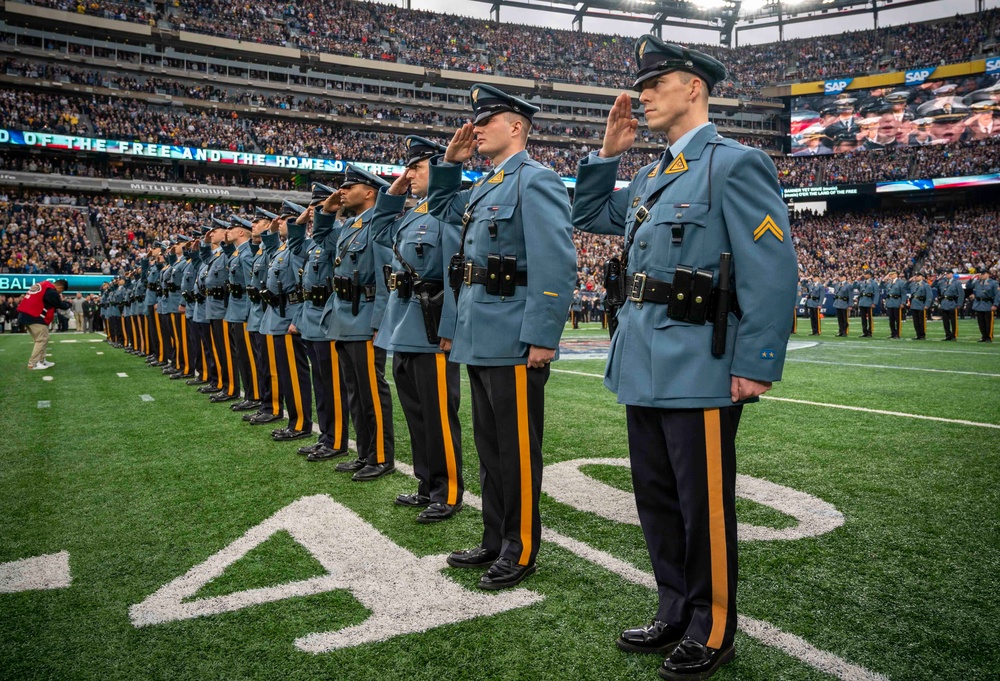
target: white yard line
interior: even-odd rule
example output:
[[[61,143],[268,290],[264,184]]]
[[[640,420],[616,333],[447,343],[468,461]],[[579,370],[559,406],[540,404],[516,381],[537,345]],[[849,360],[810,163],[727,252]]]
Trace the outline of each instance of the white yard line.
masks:
[[[965,375],[1000,378],[1000,374],[975,372],[954,370],[947,370],[919,367],[909,367],[886,365],[817,360],[798,358],[787,358],[785,362],[794,363],[804,363],[865,368],[902,370]]]
[[[815,344],[824,349],[836,349],[844,346],[859,347],[865,347],[872,351],[881,352],[890,352],[894,353],[901,352],[926,353],[953,354],[980,355],[984,355],[1000,357],[1000,353],[958,350],[937,349],[929,348],[919,348],[897,345],[877,345],[872,343],[845,341],[840,343],[826,342],[822,342]]]

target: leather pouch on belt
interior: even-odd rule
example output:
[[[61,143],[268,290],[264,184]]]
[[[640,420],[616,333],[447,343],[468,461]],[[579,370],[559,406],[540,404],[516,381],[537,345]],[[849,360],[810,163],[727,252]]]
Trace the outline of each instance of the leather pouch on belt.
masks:
[[[516,268],[517,262],[515,256],[504,256],[502,260],[502,277],[500,289],[501,296],[510,296],[514,294],[516,283]]]
[[[667,313],[670,318],[677,320],[686,320],[688,315],[689,305],[689,300],[692,276],[692,269],[686,266],[677,265],[671,285],[671,293]]]
[[[695,270],[693,275],[689,298],[688,321],[694,324],[702,324],[706,323],[713,283],[713,275],[710,270]]]
[[[487,280],[485,284],[487,294],[492,295],[500,295],[501,287],[501,255],[490,253],[487,259]]]

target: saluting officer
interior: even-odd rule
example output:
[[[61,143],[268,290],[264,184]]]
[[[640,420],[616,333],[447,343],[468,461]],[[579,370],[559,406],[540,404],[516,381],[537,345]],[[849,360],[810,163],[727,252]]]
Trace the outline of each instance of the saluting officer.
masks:
[[[897,271],[890,271],[887,276],[886,281],[886,289],[885,304],[890,326],[890,339],[899,339],[903,320],[903,305],[906,293],[906,285],[904,281],[898,277]]]
[[[862,280],[854,285],[859,289],[859,297],[858,302],[862,328],[862,338],[872,338],[873,322],[872,311],[878,300],[878,288],[868,272],[862,273]]]
[[[176,314],[179,297],[176,293],[172,293],[171,284],[175,267],[177,263],[176,250],[176,237],[172,237],[163,243],[165,248],[163,255],[164,263],[159,272],[159,279],[157,283],[157,293],[156,312],[162,334],[162,342],[165,347],[162,354],[166,365],[161,372],[165,375],[171,376],[180,372],[177,366],[177,345],[173,320]]]
[[[991,279],[989,271],[982,271],[973,287],[973,310],[976,314],[981,336],[980,342],[992,343],[993,339],[994,321],[995,312],[1000,302],[1000,287],[996,281]]]
[[[816,336],[821,334],[821,315],[825,300],[826,288],[819,277],[815,277],[812,285],[809,289],[806,303],[811,323],[811,335]]]
[[[208,296],[205,279],[213,257],[213,251],[218,250],[218,246],[224,234],[217,225],[203,227],[204,234],[199,244],[200,261],[198,266],[196,278],[196,301],[193,316],[197,332],[204,371],[200,377],[207,382],[196,390],[203,394],[215,394],[221,389],[217,353],[214,348],[212,328],[208,314]]]
[[[462,224],[460,250],[453,258],[460,279],[451,283],[460,288],[455,335],[450,360],[467,365],[471,389],[474,436],[480,460],[484,529],[481,546],[452,553],[447,560],[453,567],[488,568],[478,584],[481,589],[513,587],[535,571],[541,533],[539,498],[541,487],[544,414],[544,388],[566,322],[577,273],[567,190],[557,174],[530,158],[525,150],[533,116],[539,108],[490,86],[478,84],[470,88],[474,119],[456,132],[444,155],[430,159],[429,213],[457,229]],[[462,164],[477,151],[491,160],[494,169],[470,190],[462,190]]]
[[[330,254],[336,243],[342,225],[337,219],[341,198],[338,191],[319,183],[314,183],[312,200],[308,209],[286,201],[284,207],[299,214],[307,212],[307,220],[312,220],[313,228],[312,238],[305,241],[306,258],[302,271],[302,283],[304,302],[294,323],[304,343],[312,368],[312,386],[314,391],[318,424],[320,430],[319,439],[315,444],[301,447],[298,452],[307,456],[307,460],[314,462],[330,460],[348,453],[348,424],[349,408],[346,385],[341,367],[342,362],[335,343],[327,335],[322,323],[326,305],[333,294],[333,259]]]
[[[168,302],[167,309],[170,310],[171,324],[174,331],[175,343],[175,367],[178,371],[170,376],[171,380],[189,379],[194,377],[194,366],[191,355],[188,306],[184,291],[184,280],[191,262],[188,252],[192,239],[185,235],[178,235],[174,250],[176,261],[172,268],[168,286]]]
[[[280,392],[288,414],[287,427],[273,430],[272,437],[277,441],[289,441],[312,436],[312,406],[308,357],[300,335],[291,325],[298,314],[303,301],[299,273],[303,266],[306,254],[303,244],[306,228],[304,213],[296,218],[290,217],[272,222],[270,230],[285,238],[285,242],[279,246],[270,259],[265,286],[262,295],[267,305],[261,325],[261,331],[272,338],[275,361],[275,371],[279,380]]]
[[[834,309],[835,307],[838,323],[838,337],[848,337],[849,323],[848,313],[853,293],[853,284],[847,281],[846,274],[842,274],[838,283],[834,286],[835,292]]]
[[[394,472],[394,437],[391,394],[385,376],[386,350],[374,346],[374,336],[381,322],[376,296],[382,296],[381,310],[388,295],[381,273],[381,264],[389,259],[377,255],[371,224],[377,191],[389,183],[357,166],[348,165],[345,179],[339,189],[341,205],[355,217],[346,221],[339,231],[335,242],[329,239],[326,248],[333,260],[333,296],[327,301],[322,324],[328,338],[334,339],[342,364],[357,445],[358,459],[337,464],[336,471],[353,473],[353,481],[370,481]]]
[[[407,170],[388,188],[379,190],[372,225],[378,243],[394,252],[388,283],[390,294],[375,346],[392,351],[394,382],[410,435],[414,472],[418,480],[417,493],[397,495],[395,504],[424,509],[416,517],[417,522],[428,523],[443,521],[455,515],[462,507],[464,488],[462,469],[461,430],[458,413],[460,394],[460,365],[446,360],[454,334],[456,300],[446,283],[448,263],[459,246],[459,231],[430,215],[427,203],[430,158],[445,151],[445,146],[411,134],[404,141],[408,151]],[[418,202],[412,209],[403,213],[408,191],[418,198]]]
[[[206,296],[205,308],[207,321],[210,323],[213,357],[218,368],[218,392],[210,397],[212,402],[227,402],[239,399],[239,376],[236,372],[230,328],[225,318],[229,301],[228,278],[228,256],[236,250],[227,240],[230,224],[226,221],[213,217],[212,221],[215,227],[210,235],[212,250],[208,259],[208,265],[203,278],[203,286]]]
[[[958,312],[964,303],[965,291],[957,272],[953,273],[950,272],[938,282],[940,298],[940,306],[945,336],[944,341],[957,341],[958,329]]]
[[[781,375],[792,322],[787,313],[797,293],[797,264],[774,165],[763,152],[720,137],[708,118],[709,90],[727,74],[723,65],[708,55],[646,35],[636,41],[637,76],[634,85],[651,132],[665,133],[669,144],[659,161],[640,170],[627,189],[614,191],[620,155],[633,146],[637,127],[628,94],[622,93],[612,107],[602,148],[579,163],[573,216],[577,229],[626,236],[628,296],[618,314],[619,323],[611,344],[604,382],[626,407],[632,477],[637,507],[658,587],[659,607],[651,625],[623,631],[616,644],[626,651],[668,654],[658,673],[666,679],[707,678],[732,658],[736,626],[737,546],[735,506],[735,437],[743,405],[758,399]]]
[[[185,312],[189,334],[189,346],[188,351],[191,361],[192,369],[198,373],[197,377],[187,380],[185,384],[200,387],[208,385],[208,368],[207,357],[203,350],[202,339],[202,330],[198,313],[200,292],[198,288],[198,276],[200,272],[202,263],[202,245],[201,240],[207,232],[208,227],[198,227],[194,231],[197,238],[188,244],[188,261],[183,274],[181,293],[186,303]]]
[[[235,250],[229,255],[227,266],[228,303],[224,318],[235,357],[234,361],[245,398],[229,407],[234,411],[255,411],[260,405],[260,398],[255,355],[247,324],[248,324],[250,302],[247,292],[247,285],[250,280],[253,258],[250,241],[253,225],[249,220],[233,215],[230,219],[231,226],[227,233],[226,240]]]
[[[916,335],[915,340],[926,340],[926,327],[927,311],[932,305],[934,298],[934,290],[925,282],[922,274],[917,274],[911,279],[909,290],[911,295],[910,304],[911,315]]]
[[[574,289],[572,297],[570,312],[573,329],[579,329],[579,323],[583,310],[583,301],[579,289]]]
[[[243,415],[243,420],[253,425],[264,425],[284,418],[283,403],[277,371],[277,353],[274,343],[274,336],[262,333],[262,324],[267,306],[264,296],[270,261],[281,245],[279,233],[270,231],[272,226],[277,230],[279,224],[292,215],[279,215],[257,208],[258,217],[252,228],[251,248],[256,251],[251,266],[251,272],[247,287],[249,303],[248,330],[254,343],[257,366],[258,388],[261,403],[256,413]]]
[[[144,287],[143,299],[141,303],[141,313],[140,322],[142,326],[143,344],[147,354],[147,363],[156,366],[166,366],[167,360],[163,339],[163,334],[156,306],[158,300],[160,272],[163,267],[162,260],[162,251],[170,246],[161,242],[154,242],[156,247],[140,260],[141,271]]]

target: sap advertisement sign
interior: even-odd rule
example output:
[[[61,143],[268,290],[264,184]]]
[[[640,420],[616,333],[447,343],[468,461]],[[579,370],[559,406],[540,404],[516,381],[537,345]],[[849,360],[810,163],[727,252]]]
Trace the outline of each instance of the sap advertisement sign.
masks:
[[[1000,57],[993,57],[985,60],[985,73],[990,74],[1000,72]]]
[[[854,78],[846,78],[842,79],[825,81],[824,88],[824,94],[838,94],[847,88]]]
[[[930,68],[925,68],[909,70],[905,72],[904,85],[914,85],[912,86],[923,84],[931,75],[935,69],[935,67],[928,67]]]

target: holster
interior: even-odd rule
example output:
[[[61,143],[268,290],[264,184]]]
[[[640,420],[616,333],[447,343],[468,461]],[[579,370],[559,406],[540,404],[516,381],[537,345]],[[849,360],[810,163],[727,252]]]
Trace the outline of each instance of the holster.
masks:
[[[456,301],[459,296],[459,292],[463,282],[463,277],[465,266],[465,260],[462,254],[456,253],[450,259],[447,273],[449,286],[453,291]]]
[[[439,343],[440,337],[438,333],[442,312],[444,297],[444,288],[443,283],[418,280],[413,283],[413,291],[417,298],[420,306],[428,342],[435,345]]]

